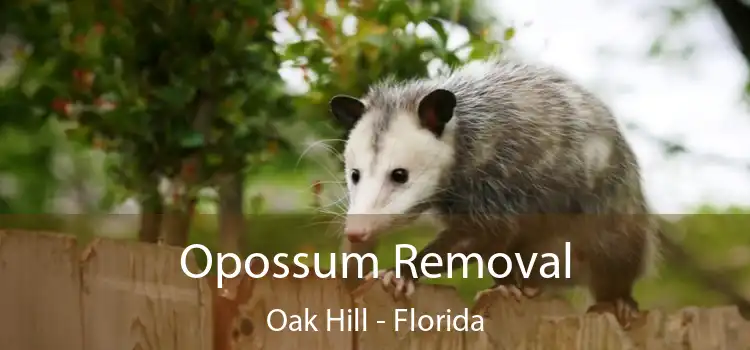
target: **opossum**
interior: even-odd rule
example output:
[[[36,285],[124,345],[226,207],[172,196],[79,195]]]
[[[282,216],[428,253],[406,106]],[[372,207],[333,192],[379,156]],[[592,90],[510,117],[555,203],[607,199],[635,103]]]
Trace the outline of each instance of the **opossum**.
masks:
[[[485,257],[496,253],[521,254],[526,260],[534,253],[555,253],[561,257],[565,241],[572,247],[571,278],[544,279],[538,273],[522,279],[516,270],[507,278],[494,280],[493,287],[477,295],[497,292],[507,296],[532,298],[551,287],[587,286],[595,301],[588,312],[611,310],[622,325],[627,328],[640,311],[633,294],[633,286],[659,259],[663,233],[644,196],[639,164],[613,113],[598,97],[553,67],[496,57],[471,62],[436,77],[400,81],[386,78],[371,86],[363,98],[337,94],[329,101],[330,113],[348,134],[343,156],[349,202],[344,231],[351,244],[368,245],[383,233],[407,224],[426,212],[436,216],[442,227],[432,242],[419,252],[416,261],[433,252],[446,259],[448,253],[477,253]],[[399,280],[392,269],[384,272],[383,283],[394,283],[396,296],[410,297],[421,274],[406,270]],[[442,273],[457,266],[430,267],[429,273]],[[494,271],[505,271],[504,259],[497,259],[501,264]]]

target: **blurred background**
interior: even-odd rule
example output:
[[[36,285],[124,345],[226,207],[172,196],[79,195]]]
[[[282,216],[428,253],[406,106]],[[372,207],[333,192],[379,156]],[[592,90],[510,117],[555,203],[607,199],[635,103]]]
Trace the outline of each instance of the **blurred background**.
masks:
[[[280,1],[238,0],[128,0],[4,0],[0,6],[0,220],[1,227],[64,232],[77,235],[84,241],[99,236],[178,245],[201,243],[215,251],[256,252],[335,252],[340,246],[336,225],[346,205],[340,159],[343,134],[331,120],[326,104],[334,94],[362,95],[370,83],[388,76],[403,78],[430,76],[454,65],[500,53],[553,64],[587,86],[612,106],[641,162],[648,198],[655,210],[681,229],[677,238],[710,269],[726,270],[739,287],[750,297],[750,199],[750,82],[750,6],[740,0],[607,0],[499,0],[491,1],[442,0]],[[716,304],[723,301],[695,283],[679,264],[670,264],[659,277],[638,285],[638,297],[646,307]],[[383,268],[393,263],[393,243],[404,240],[421,247],[429,238],[430,230],[417,226],[393,234],[378,251]],[[449,280],[467,300],[490,280]]]

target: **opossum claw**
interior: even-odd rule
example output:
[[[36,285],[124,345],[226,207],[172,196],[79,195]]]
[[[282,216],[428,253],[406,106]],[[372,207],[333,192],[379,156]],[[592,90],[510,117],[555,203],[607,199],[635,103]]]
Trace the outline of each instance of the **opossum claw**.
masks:
[[[613,302],[600,302],[593,305],[588,308],[587,313],[609,313],[613,314],[618,322],[624,330],[629,330],[632,326],[633,322],[639,317],[640,313],[637,307],[633,303],[623,299],[618,299]]]
[[[401,295],[408,299],[410,298],[413,293],[415,289],[414,283],[412,280],[404,279],[396,279],[396,287],[394,293],[394,297],[398,298]]]
[[[525,297],[531,299],[536,297],[540,295],[542,291],[541,288],[535,287],[530,287],[526,286],[522,288],[522,292]]]
[[[481,314],[486,317],[490,316],[487,313],[494,302],[496,298],[492,296],[498,295],[502,298],[507,298],[512,295],[516,300],[520,302],[522,293],[521,289],[515,286],[499,284],[490,288],[479,291],[475,296],[474,301],[474,305],[472,308],[472,314]]]
[[[397,278],[394,270],[390,269],[391,270],[385,270],[382,272],[383,280],[382,282],[385,287],[389,287],[392,283],[394,288],[393,294],[394,298],[398,299],[402,296],[408,299],[411,297],[415,290],[415,282],[413,279],[405,277]]]
[[[383,269],[377,271],[377,275],[378,277],[375,276],[375,271],[368,273],[364,278],[364,280],[383,279],[383,284],[386,285],[390,284],[390,279],[394,278],[393,274],[388,274],[389,270]]]
[[[522,293],[521,289],[516,286],[511,285],[507,286],[505,285],[495,287],[495,288],[504,298],[513,297],[515,300],[520,302],[523,294]]]
[[[474,301],[475,303],[487,297],[487,295],[490,295],[495,293],[496,291],[492,288],[488,288],[490,289],[485,289],[478,292],[475,296]]]
[[[488,289],[483,290],[476,294],[474,301],[477,302],[481,299],[487,298],[491,295],[495,295],[499,294],[501,297],[506,298],[513,297],[516,301],[521,302],[525,298],[532,298],[540,294],[541,289],[528,287],[523,288],[513,285],[496,285]]]
[[[405,296],[408,298],[412,298],[411,297],[415,291],[416,287],[415,286],[415,282],[410,280],[407,284],[407,288]]]
[[[382,280],[383,285],[387,287],[388,286],[393,282],[395,278],[395,274],[390,271],[384,270],[382,272],[383,278],[383,282]]]

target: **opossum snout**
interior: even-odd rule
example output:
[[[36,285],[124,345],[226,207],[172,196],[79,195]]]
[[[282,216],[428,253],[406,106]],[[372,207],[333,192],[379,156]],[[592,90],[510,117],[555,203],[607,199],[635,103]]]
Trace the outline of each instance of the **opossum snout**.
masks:
[[[345,222],[344,233],[350,242],[364,242],[375,236],[380,234],[383,230],[388,228],[388,223],[387,216],[371,214],[361,214],[357,215],[348,215]]]
[[[352,243],[360,243],[365,241],[369,238],[370,234],[369,233],[365,231],[361,231],[347,230],[345,233],[347,240]]]

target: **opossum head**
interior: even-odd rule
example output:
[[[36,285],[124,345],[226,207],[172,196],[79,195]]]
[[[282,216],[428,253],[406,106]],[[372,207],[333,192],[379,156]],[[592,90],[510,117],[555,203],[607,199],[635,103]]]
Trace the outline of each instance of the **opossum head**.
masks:
[[[344,153],[346,180],[349,200],[344,232],[351,242],[364,242],[386,231],[410,222],[428,209],[430,200],[440,189],[441,180],[452,165],[453,157],[452,129],[456,123],[451,123],[456,103],[456,97],[452,92],[437,88],[412,104],[396,103],[374,103],[343,95],[336,96],[329,103],[330,110],[335,119],[348,130],[348,137]]]

